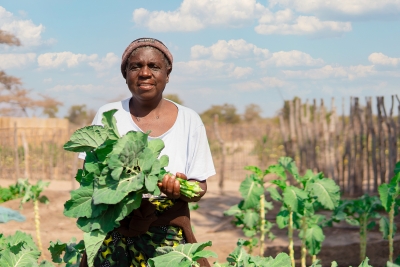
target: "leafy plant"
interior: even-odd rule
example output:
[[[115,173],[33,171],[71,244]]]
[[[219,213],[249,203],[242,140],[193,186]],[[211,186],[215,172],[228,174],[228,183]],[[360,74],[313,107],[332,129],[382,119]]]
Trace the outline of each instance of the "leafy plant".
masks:
[[[395,234],[396,230],[396,226],[394,223],[394,216],[398,214],[399,209],[400,205],[400,198],[399,200],[400,192],[400,161],[396,165],[394,177],[391,179],[390,183],[384,183],[379,186],[378,190],[381,202],[383,207],[389,214],[389,219],[383,215],[380,221],[380,229],[383,234],[383,238],[389,240],[389,262],[393,262],[393,238]]]
[[[24,216],[17,211],[8,208],[2,207],[0,205],[0,223],[6,223],[11,220],[13,220],[21,222],[25,221],[25,216]]]
[[[275,259],[271,257],[254,256],[250,255],[245,251],[243,247],[245,242],[244,240],[238,239],[237,246],[233,252],[228,255],[227,259],[228,263],[222,263],[224,264],[217,263],[219,262],[214,263],[213,267],[227,267],[231,266],[240,267],[256,267],[260,266],[277,267],[291,267],[291,262],[290,258],[287,254],[283,253],[278,254]]]
[[[265,220],[266,212],[267,209],[271,210],[273,208],[272,203],[265,200],[264,176],[268,173],[254,166],[248,166],[244,168],[253,172],[241,183],[239,190],[243,198],[239,204],[233,206],[228,210],[224,212],[224,215],[235,217],[235,222],[236,226],[241,227],[245,235],[246,236],[252,238],[242,244],[249,247],[251,252],[253,247],[259,244],[260,248],[259,255],[263,257],[264,251],[264,242],[266,234],[270,239],[274,239],[274,235],[270,231],[273,224]],[[255,236],[259,233],[259,239]]]
[[[17,232],[13,235],[5,237],[0,233],[0,266],[9,267],[24,267],[28,266],[33,267],[44,267],[55,266],[50,263],[46,261],[42,261],[39,266],[38,261],[41,254],[40,250],[38,248],[34,242],[31,236],[27,234],[20,231],[15,231]]]
[[[332,216],[332,221],[338,222],[344,220],[349,224],[360,228],[359,232],[360,240],[360,258],[361,262],[366,256],[367,238],[367,231],[375,227],[376,223],[376,220],[380,218],[378,211],[383,209],[380,201],[377,196],[370,196],[366,194],[357,199],[340,201],[342,202],[334,212]]]
[[[326,178],[322,173],[314,174],[311,170],[307,170],[304,176],[300,176],[295,162],[290,157],[281,157],[276,165],[271,165],[266,171],[266,173],[272,173],[277,175],[278,179],[270,181],[282,191],[281,195],[274,186],[267,188],[273,199],[282,203],[281,209],[277,216],[277,224],[280,229],[288,227],[289,247],[289,253],[293,267],[295,266],[294,258],[293,239],[293,231],[295,227],[300,230],[299,235],[301,242],[301,266],[306,267],[306,256],[307,250],[313,257],[314,262],[316,259],[316,255],[320,252],[322,243],[325,238],[321,227],[325,219],[324,215],[316,214],[317,209],[322,208],[333,210],[338,206],[340,198],[340,188],[332,179]],[[298,183],[298,187],[287,184],[287,173],[291,174],[296,182]]]
[[[51,252],[52,261],[55,263],[66,263],[65,267],[79,267],[80,261],[85,248],[83,239],[76,244],[76,239],[73,237],[68,243],[64,243],[59,240],[55,243],[50,240],[50,247],[47,249]],[[63,257],[61,258],[62,253]]]
[[[80,188],[71,192],[71,199],[64,204],[64,214],[69,217],[77,218],[77,226],[84,231],[84,239],[89,266],[93,266],[94,258],[107,233],[120,225],[120,221],[141,205],[142,194],[148,193],[159,196],[160,190],[157,185],[166,173],[165,168],[168,164],[168,156],[164,155],[159,157],[165,143],[160,139],[155,139],[148,141],[148,133],[131,131],[120,137],[113,114],[118,110],[111,110],[103,113],[102,122],[104,126],[94,125],[84,127],[75,131],[68,142],[64,145],[64,149],[69,151],[86,153],[84,168],[77,171],[76,179],[80,184]],[[198,193],[201,189],[196,182],[189,182],[183,179],[179,184],[190,197]]]
[[[22,191],[24,194],[20,203],[20,207],[27,202],[32,201],[34,205],[35,222],[36,236],[38,244],[39,250],[43,253],[43,249],[42,244],[40,232],[40,223],[39,202],[47,204],[50,202],[46,196],[42,196],[41,194],[45,187],[49,186],[49,182],[38,181],[35,185],[30,184],[27,179],[20,179],[18,182],[23,189]],[[45,259],[43,254],[42,259]]]
[[[11,185],[8,187],[1,187],[0,185],[0,203],[1,203],[22,197],[24,193],[24,186],[18,181],[15,185]]]
[[[190,266],[200,267],[200,265],[195,261],[201,258],[214,257],[218,256],[214,252],[203,250],[206,246],[211,246],[211,241],[201,243],[187,244],[179,245],[176,247],[160,247],[156,249],[157,256],[149,259],[148,263],[150,267],[172,267],[176,266],[183,267],[192,267]]]

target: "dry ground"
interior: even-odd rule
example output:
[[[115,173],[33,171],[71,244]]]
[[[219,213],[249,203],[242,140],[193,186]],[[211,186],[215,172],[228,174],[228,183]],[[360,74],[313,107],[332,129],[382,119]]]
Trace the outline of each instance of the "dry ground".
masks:
[[[211,240],[213,244],[211,250],[217,253],[219,262],[225,262],[228,255],[236,246],[236,241],[240,238],[244,238],[241,230],[236,228],[230,223],[231,219],[223,216],[223,211],[240,201],[239,182],[226,182],[223,196],[219,192],[217,180],[212,178],[209,181],[209,189],[207,193],[199,203],[200,208],[192,213],[192,221],[196,236],[199,242]],[[72,237],[82,240],[82,233],[75,225],[75,220],[63,216],[63,205],[69,198],[69,191],[77,185],[67,181],[53,181],[44,193],[50,200],[50,205],[40,204],[41,224],[41,234],[43,245],[45,249],[49,246],[49,242],[59,240],[66,242]],[[330,266],[331,260],[336,260],[340,266],[358,266],[359,262],[358,230],[344,225],[337,225],[336,227],[325,229],[326,238],[319,256],[324,266]],[[388,241],[382,241],[380,232],[376,230],[369,234],[367,256],[371,259],[369,263],[376,267],[383,267],[387,259],[388,249]],[[27,203],[21,212],[27,218],[23,223],[14,221],[1,225],[0,232],[6,235],[13,234],[17,229],[31,234],[35,237],[35,229],[32,203]],[[277,237],[274,241],[267,241],[265,253],[266,256],[273,256],[282,251],[287,252],[288,243],[285,230],[280,230],[275,227],[274,232]],[[0,205],[18,210],[19,200],[14,200]],[[395,255],[400,255],[400,237],[398,234],[395,239]],[[299,242],[295,239],[295,257],[300,258]],[[8,180],[0,180],[0,186],[6,186],[15,182]],[[268,214],[267,218],[273,220],[278,208]],[[51,258],[47,250],[44,255],[47,259]],[[217,259],[210,259],[211,263]],[[397,228],[400,229],[400,223]]]

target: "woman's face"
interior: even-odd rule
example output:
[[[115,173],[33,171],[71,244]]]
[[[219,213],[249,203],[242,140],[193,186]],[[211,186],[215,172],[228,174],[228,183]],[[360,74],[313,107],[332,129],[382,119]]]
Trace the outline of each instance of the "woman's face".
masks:
[[[126,76],[126,83],[133,96],[139,100],[147,101],[160,99],[167,82],[168,82],[170,69],[168,69],[165,61],[164,60],[164,56],[160,50],[147,47],[138,48],[138,49],[128,60]]]

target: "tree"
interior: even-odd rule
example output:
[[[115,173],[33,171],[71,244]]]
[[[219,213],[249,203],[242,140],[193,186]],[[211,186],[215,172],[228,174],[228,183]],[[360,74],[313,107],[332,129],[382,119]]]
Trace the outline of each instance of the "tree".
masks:
[[[205,124],[212,123],[214,119],[215,114],[218,114],[220,122],[229,123],[233,124],[241,122],[240,115],[236,113],[237,111],[235,106],[230,104],[225,104],[223,105],[214,105],[210,108],[202,113],[201,116],[202,119]]]
[[[69,108],[68,115],[64,118],[67,118],[71,123],[76,125],[80,127],[90,124],[93,119],[95,115],[95,111],[93,110],[88,110],[86,105],[84,104],[82,105],[74,105]]]
[[[50,117],[55,117],[58,111],[58,107],[62,105],[62,103],[49,96],[39,95],[43,98],[39,100],[34,99],[31,95],[31,90],[23,89],[21,79],[7,74],[4,71],[0,70],[0,115],[7,116],[24,116],[29,117],[29,111],[35,113],[37,109],[42,109],[42,115]],[[4,44],[14,46],[19,46],[21,44],[17,37],[9,33],[0,30],[0,44]]]
[[[181,100],[177,94],[168,94],[163,97],[167,99],[168,99],[178,104],[183,105],[183,101]]]
[[[261,119],[261,116],[262,110],[260,106],[256,104],[250,104],[246,106],[245,111],[243,115],[243,119],[247,122],[249,122]]]

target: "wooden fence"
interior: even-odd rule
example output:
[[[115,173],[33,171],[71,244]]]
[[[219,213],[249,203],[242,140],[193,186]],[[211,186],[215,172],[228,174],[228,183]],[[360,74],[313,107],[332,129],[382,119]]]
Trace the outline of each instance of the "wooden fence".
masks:
[[[69,124],[67,120],[63,119],[20,118],[6,118],[2,117],[0,121],[0,178],[5,179],[10,179],[27,178],[36,180],[43,179],[51,180],[56,179],[69,179],[74,176],[78,166],[78,159],[74,153],[64,151],[62,147],[74,130],[69,128]]]
[[[371,193],[377,192],[377,188],[381,183],[386,182],[392,177],[395,164],[399,157],[400,109],[400,99],[396,96],[391,96],[389,110],[385,105],[384,97],[377,97],[375,102],[371,97],[367,97],[363,105],[358,97],[351,97],[349,111],[346,116],[344,101],[342,101],[342,115],[339,117],[333,97],[329,111],[322,99],[319,103],[315,100],[311,103],[302,103],[300,99],[286,102],[280,114],[280,127],[285,149],[287,155],[295,158],[301,170],[310,169],[324,172],[326,176],[331,177],[339,183],[343,192],[351,196],[357,196],[367,192]]]

